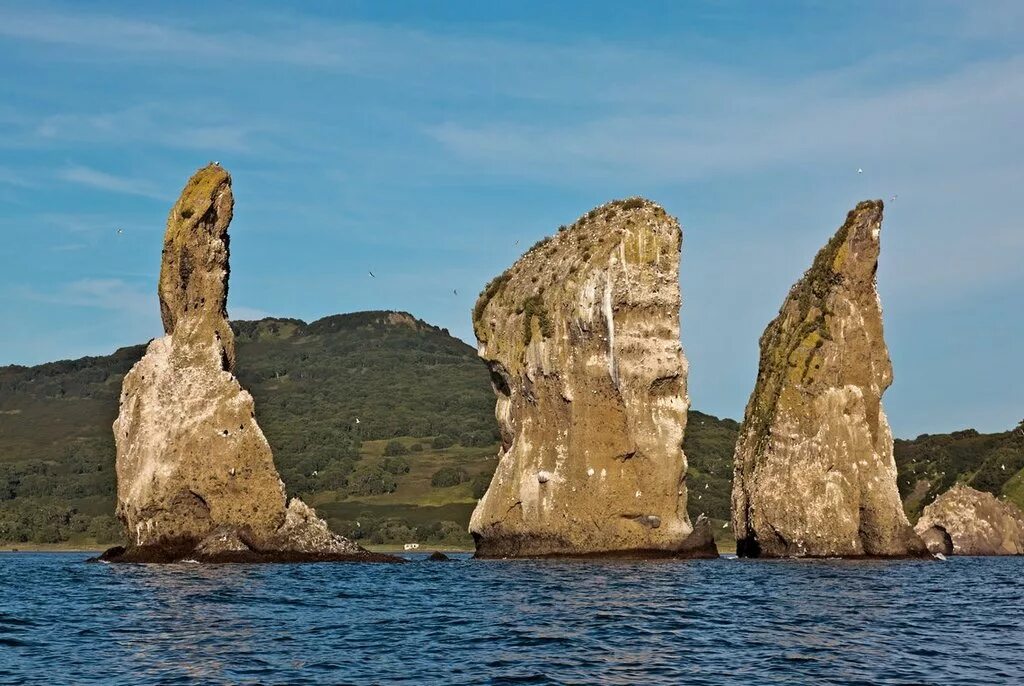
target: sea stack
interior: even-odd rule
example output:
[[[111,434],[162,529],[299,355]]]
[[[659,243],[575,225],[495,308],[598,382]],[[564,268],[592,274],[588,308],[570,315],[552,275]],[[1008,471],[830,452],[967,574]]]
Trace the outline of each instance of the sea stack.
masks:
[[[732,497],[732,515],[738,555],[749,557],[807,556],[812,557],[898,557],[927,555],[924,544],[911,529],[898,494],[892,436],[880,399],[892,381],[892,369],[883,335],[882,314],[875,278],[880,247],[883,204],[880,200],[860,202],[825,247],[817,255],[812,266],[792,288],[779,313],[760,338],[760,365],[756,385],[748,403],[736,450]]]
[[[489,283],[475,305],[473,319],[479,354],[490,368],[502,441],[497,470],[469,525],[480,557],[606,556],[717,556],[709,525],[703,519],[695,532],[687,513],[686,462],[682,447],[688,407],[687,368],[679,337],[680,295],[678,273],[682,232],[677,221],[652,201],[633,198],[604,204],[535,245],[509,269]]]
[[[1000,555],[1024,555],[1024,512],[1013,503],[1001,501],[990,493],[979,491],[959,483],[948,490],[925,508],[915,528],[932,553],[993,556]]]
[[[165,336],[150,342],[145,355],[124,378],[119,415],[113,426],[116,444],[117,514],[129,533],[130,547],[111,549],[103,557],[112,561],[172,561],[187,558],[200,561],[365,560],[382,558],[331,532],[314,511],[296,498],[287,503],[284,485],[275,469],[271,449],[255,419],[254,401],[234,377],[235,349],[226,309],[229,270],[228,229],[233,210],[231,179],[226,170],[213,163],[197,172],[188,182],[168,217],[158,291]]]

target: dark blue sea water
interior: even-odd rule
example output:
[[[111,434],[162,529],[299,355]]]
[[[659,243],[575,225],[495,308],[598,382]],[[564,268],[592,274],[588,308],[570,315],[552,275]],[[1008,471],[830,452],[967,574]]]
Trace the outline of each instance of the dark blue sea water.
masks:
[[[240,566],[187,564],[156,566],[83,564],[86,554],[0,554],[0,682],[15,684],[189,684],[193,683],[624,684],[979,684],[1024,683],[1024,559],[953,558],[946,562],[742,561],[737,560],[634,562],[470,561],[392,565],[341,564]]]

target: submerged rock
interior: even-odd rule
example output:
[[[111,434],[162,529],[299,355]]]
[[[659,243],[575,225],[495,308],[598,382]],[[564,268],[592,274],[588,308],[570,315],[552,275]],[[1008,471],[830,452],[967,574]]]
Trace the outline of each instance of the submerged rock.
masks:
[[[235,359],[234,342],[226,311],[229,267],[227,230],[233,209],[230,175],[216,164],[200,169],[189,181],[168,219],[158,291],[165,336],[150,343],[145,355],[124,378],[118,419],[114,423],[118,501],[117,515],[127,528],[131,546],[119,554],[111,550],[107,559],[125,560],[224,559],[367,559],[373,556],[352,542],[330,532],[310,508],[297,499],[287,502],[284,486],[274,466],[271,449],[255,419],[254,401],[232,374]]]
[[[892,368],[883,336],[882,313],[875,282],[883,207],[881,200],[860,202],[801,279],[793,286],[776,319],[770,323],[760,340],[760,366],[756,386],[749,400],[736,449],[732,499],[733,526],[740,556],[925,556],[925,546],[913,532],[903,510],[898,490],[891,432],[881,404],[882,395],[892,382]]]
[[[575,555],[717,555],[713,540],[695,537],[686,510],[686,461],[681,448],[689,403],[686,388],[687,366],[679,340],[680,292],[678,274],[681,237],[679,223],[651,201],[635,198],[598,207],[553,237],[540,242],[486,287],[474,307],[473,320],[480,355],[488,365],[497,399],[496,413],[503,439],[498,467],[489,487],[473,513],[470,526],[480,557]]]
[[[952,487],[924,509],[915,529],[925,542],[932,553],[967,555],[1024,555],[1024,512],[1012,503],[1001,501],[990,493],[979,491],[959,483]]]

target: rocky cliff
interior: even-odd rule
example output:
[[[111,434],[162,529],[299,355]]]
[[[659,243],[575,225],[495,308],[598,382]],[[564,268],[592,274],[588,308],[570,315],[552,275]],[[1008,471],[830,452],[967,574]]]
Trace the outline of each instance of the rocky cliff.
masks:
[[[756,385],[748,403],[736,450],[732,498],[732,515],[738,553],[744,556],[901,556],[926,554],[924,545],[912,530],[902,508],[897,488],[892,436],[880,400],[892,381],[892,368],[883,336],[882,315],[875,277],[879,253],[883,202],[866,200],[849,213],[845,223],[817,255],[811,268],[792,288],[776,319],[769,324],[760,341],[760,365]]]
[[[714,544],[705,521],[695,534],[687,513],[686,460],[681,449],[688,405],[687,364],[680,347],[678,270],[681,242],[680,224],[655,203],[636,198],[600,206],[534,247],[485,288],[474,308],[473,321],[479,353],[490,367],[502,440],[499,464],[487,492],[475,508],[470,525],[479,556],[612,555],[715,555]]]
[[[230,176],[220,167],[212,164],[198,171],[189,181],[168,219],[158,291],[166,336],[151,342],[143,358],[132,368],[123,381],[119,415],[114,424],[118,502],[117,514],[128,530],[130,549],[109,551],[107,558],[121,560],[171,560],[185,557],[213,560],[369,559],[373,556],[352,542],[332,534],[309,507],[295,499],[287,503],[284,486],[275,469],[271,449],[257,423],[253,400],[232,374],[235,359],[233,335],[226,318],[228,282],[228,226],[232,217],[233,201]]]
[[[991,494],[962,485],[956,485],[940,496],[931,504],[925,507],[915,529],[933,553],[965,555],[1024,555],[1024,512],[1011,503],[1001,501]]]

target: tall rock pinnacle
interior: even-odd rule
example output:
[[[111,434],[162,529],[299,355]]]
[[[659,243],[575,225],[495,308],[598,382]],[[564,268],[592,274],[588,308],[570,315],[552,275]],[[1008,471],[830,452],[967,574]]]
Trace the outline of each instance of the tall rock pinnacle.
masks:
[[[221,166],[209,165],[193,175],[170,212],[165,235],[158,291],[164,331],[169,335],[177,332],[179,340],[208,338],[212,333],[223,350],[225,371],[233,371],[235,358],[233,334],[227,320],[227,303],[229,268],[229,239],[227,230],[233,216],[233,198],[230,175]]]
[[[696,536],[686,510],[686,461],[681,449],[688,405],[686,386],[687,365],[680,346],[678,268],[682,233],[677,221],[652,202],[635,198],[603,205],[538,244],[487,286],[474,307],[473,320],[480,355],[490,368],[497,399],[496,412],[503,439],[497,471],[472,516],[470,528],[481,557],[565,555],[716,555],[709,527],[703,521]]]
[[[189,181],[168,220],[159,285],[159,297],[166,336],[151,342],[144,356],[124,378],[119,415],[114,424],[118,500],[117,514],[128,530],[129,550],[114,549],[105,554],[109,559],[128,561],[162,561],[189,558],[231,561],[349,559],[367,559],[375,557],[352,542],[331,533],[313,511],[296,498],[287,503],[284,486],[274,466],[271,449],[255,419],[254,401],[231,373],[235,359],[233,337],[226,315],[228,268],[228,228],[233,206],[230,175],[216,164],[200,169]]]
[[[756,386],[749,400],[736,449],[731,514],[740,556],[901,556],[926,554],[923,544],[910,527],[899,498],[891,432],[881,404],[882,395],[892,382],[892,369],[883,337],[882,314],[875,281],[883,208],[881,200],[860,202],[801,279],[793,286],[776,319],[769,324],[760,340],[760,366]]]

